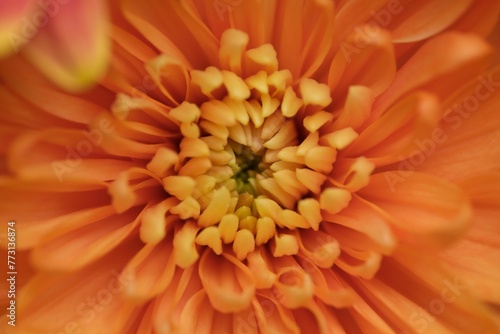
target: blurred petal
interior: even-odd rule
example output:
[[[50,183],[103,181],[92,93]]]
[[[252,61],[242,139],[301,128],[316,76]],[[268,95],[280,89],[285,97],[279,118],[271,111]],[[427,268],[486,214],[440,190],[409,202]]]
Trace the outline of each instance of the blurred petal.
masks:
[[[32,0],[2,0],[0,3],[0,58],[18,51],[29,39],[33,37],[37,30],[36,26],[30,25],[29,18],[33,17],[33,13],[36,3]]]
[[[455,240],[463,233],[470,222],[471,216],[471,208],[467,198],[460,188],[446,181],[420,173],[415,173],[406,178],[395,172],[383,172],[372,176],[369,185],[359,191],[360,195],[386,212],[392,218],[391,222],[398,231],[399,239],[413,244],[431,246],[446,245]]]
[[[468,83],[464,89],[458,92],[454,98],[450,100],[448,104],[449,108],[439,126],[441,136],[431,136],[421,141],[419,145],[425,147],[419,160],[410,161],[409,167],[404,167],[435,175],[441,178],[456,181],[493,170],[500,170],[500,147],[498,143],[500,139],[500,111],[498,107],[500,100],[500,66],[496,69],[479,77],[475,80]]]
[[[448,0],[422,0],[420,1],[409,1],[399,6],[399,8],[394,8],[396,13],[393,15],[389,12],[389,23],[387,29],[391,30],[395,42],[400,42],[405,43],[422,40],[434,35],[443,30],[451,24],[464,13],[472,2],[472,0],[455,0],[452,7]]]
[[[66,90],[72,92],[81,91],[96,83],[106,71],[109,58],[109,44],[107,8],[105,2],[98,0],[73,0],[63,4],[53,2],[44,9],[39,8],[37,13],[44,25],[27,45],[26,54],[32,63],[51,80]]]
[[[338,96],[342,98],[346,91],[354,85],[360,85],[370,88],[375,97],[380,95],[390,84],[394,79],[396,72],[396,61],[390,33],[385,30],[381,30],[373,36],[365,34],[364,29],[368,29],[366,25],[357,29],[344,40],[340,43],[340,50],[335,56],[330,67],[328,79],[328,83],[331,91],[334,97]],[[379,70],[384,67],[384,71]]]
[[[463,238],[451,247],[443,252],[440,257],[452,266],[454,270],[463,276],[473,288],[470,292],[482,299],[500,305],[500,267],[492,264],[500,263],[500,254],[498,250],[498,243],[500,239],[500,224],[497,223],[500,216],[500,173],[494,172],[482,175],[474,176],[462,182],[462,184],[472,199],[474,212],[474,217],[471,227]]]
[[[378,118],[382,112],[403,95],[415,89],[424,89],[428,87],[436,93],[445,97],[456,90],[456,86],[448,83],[453,82],[461,82],[468,81],[484,69],[489,62],[492,48],[476,35],[459,34],[454,32],[440,35],[430,40],[419,49],[404,65],[397,73],[393,82],[376,100],[373,108],[372,119]]]

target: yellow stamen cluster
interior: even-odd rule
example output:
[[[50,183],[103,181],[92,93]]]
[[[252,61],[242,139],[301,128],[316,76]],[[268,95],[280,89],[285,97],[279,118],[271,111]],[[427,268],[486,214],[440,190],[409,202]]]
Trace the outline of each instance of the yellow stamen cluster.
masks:
[[[158,235],[164,235],[164,228],[154,228],[155,217],[164,216],[168,213],[186,221],[173,237],[177,265],[187,267],[198,258],[196,245],[210,247],[216,254],[221,254],[225,247],[231,247],[238,259],[242,260],[258,246],[268,243],[274,257],[298,253],[299,244],[291,230],[308,229],[318,230],[322,219],[322,210],[333,214],[346,207],[351,198],[350,191],[336,187],[327,180],[336,158],[337,151],[355,138],[353,131],[321,131],[333,122],[332,114],[323,110],[331,101],[329,87],[310,79],[303,79],[294,84],[290,71],[278,70],[276,54],[271,46],[267,45],[245,51],[248,41],[246,35],[236,30],[229,30],[222,37],[220,55],[222,71],[215,67],[190,72],[191,84],[199,88],[206,100],[201,103],[184,102],[169,111],[169,116],[179,127],[182,137],[179,142],[177,151],[165,148],[159,150],[146,168],[161,176],[165,191],[172,197],[146,212],[140,237],[145,241],[158,241]]]

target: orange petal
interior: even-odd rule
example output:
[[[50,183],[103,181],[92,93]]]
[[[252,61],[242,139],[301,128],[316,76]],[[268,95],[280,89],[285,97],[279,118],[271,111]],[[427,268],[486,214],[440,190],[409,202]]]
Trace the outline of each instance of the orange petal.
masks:
[[[141,212],[137,210],[129,210],[127,213],[120,216],[116,216],[74,229],[35,248],[31,253],[33,262],[36,267],[47,270],[76,270],[108,253],[122,243],[133,231],[137,226],[139,222],[138,214]],[[49,233],[47,238],[51,238]],[[57,229],[54,233],[58,233]],[[64,248],[64,252],[60,251]]]
[[[364,86],[350,85],[348,89],[344,107],[339,116],[332,124],[333,125],[327,129],[332,130],[338,130],[350,127],[355,130],[358,130],[369,117],[374,99],[373,93],[369,88]]]
[[[109,197],[106,192],[102,187],[96,188],[88,188],[72,189],[69,187],[60,188],[55,186],[51,188],[45,183],[38,184],[31,182],[27,184],[18,181],[6,185],[2,183],[2,190],[0,193],[0,217],[6,221],[13,218],[10,215],[20,222],[32,223],[36,224],[42,221],[55,219],[83,210],[108,206],[109,204]],[[30,203],[29,208],[24,203]]]
[[[368,290],[363,289],[368,299],[383,310],[382,313],[405,328],[422,332],[434,333],[442,332],[446,333],[465,332],[469,333],[480,332],[495,333],[500,329],[496,321],[498,316],[491,308],[472,297],[475,288],[459,276],[444,270],[435,255],[422,250],[409,249],[405,247],[400,249],[391,259],[387,259],[384,266],[379,273],[378,278],[370,282],[366,281],[362,283]]]
[[[274,286],[274,293],[282,305],[288,308],[295,309],[304,306],[310,302],[314,296],[314,285],[312,279],[296,260],[289,256],[284,256],[277,259],[275,259],[276,280]]]
[[[425,174],[415,173],[408,177],[403,177],[397,172],[383,172],[371,176],[369,185],[358,192],[360,196],[372,203],[384,211],[387,217],[398,231],[397,234],[400,239],[413,244],[424,245],[446,245],[461,235],[469,225],[472,213],[468,199],[459,187],[448,182]]]
[[[105,133],[99,130],[84,131],[56,129],[50,129],[37,132],[30,132],[23,136],[19,136],[10,147],[10,151],[7,157],[7,164],[9,169],[20,178],[28,180],[49,181],[72,183],[98,184],[103,181],[113,180],[120,172],[136,166],[138,164],[112,159],[95,159],[102,156],[103,151],[100,145],[104,140]]]
[[[471,0],[461,0],[455,1],[451,7],[450,2],[446,0],[423,0],[416,2],[406,2],[397,7],[392,6],[392,12],[388,11],[378,13],[378,23],[383,22],[391,32],[395,42],[407,43],[422,40],[440,32],[457,20],[468,8],[474,2]]]
[[[175,270],[174,256],[172,256],[172,242],[170,237],[159,244],[155,245],[147,244],[129,261],[123,270],[121,275],[124,277],[131,277],[133,278],[125,288],[124,294],[128,297],[135,301],[145,301],[164,291],[171,281]]]
[[[450,180],[458,180],[500,169],[500,146],[496,144],[500,139],[500,119],[498,115],[498,106],[500,102],[500,66],[491,72],[487,73],[468,83],[448,104],[449,108],[441,121],[439,135],[423,139],[417,144],[423,148],[423,156],[407,161],[404,165],[400,164],[399,169],[406,175],[417,170]]]
[[[442,112],[438,101],[435,96],[424,92],[416,92],[401,100],[392,107],[360,133],[359,137],[347,148],[341,152],[347,156],[366,156],[370,161],[379,166],[389,164],[396,161],[401,160],[409,155],[414,155],[420,151],[417,141],[430,137],[432,132],[439,122]]]
[[[352,289],[342,280],[334,268],[318,268],[306,258],[301,260],[301,265],[307,272],[310,275],[314,285],[314,293],[317,298],[327,305],[337,308],[344,308],[352,305],[356,296]]]
[[[52,273],[38,274],[17,294],[17,310],[18,320],[15,327],[7,326],[13,328],[15,333],[42,333],[59,332],[77,328],[84,333],[95,332],[95,328],[100,328],[109,333],[120,333],[134,310],[134,306],[126,302],[122,295],[122,290],[130,283],[130,277],[119,277],[119,273],[125,261],[138,251],[140,246],[135,242],[128,242],[117,249],[100,261],[79,271],[57,275]],[[3,321],[2,326],[7,323]],[[51,299],[51,303],[46,302]]]
[[[332,236],[321,231],[304,230],[297,234],[297,239],[299,244],[300,250],[299,256],[303,256],[308,259],[317,266],[323,268],[328,268],[332,267],[340,253],[341,252],[339,243]]]
[[[336,9],[335,23],[334,30],[336,32],[335,41],[337,43],[342,40],[353,31],[355,27],[371,19],[373,14],[380,10],[389,1],[385,0],[376,0],[368,2],[364,0],[352,0],[350,1],[342,1]]]
[[[200,260],[199,275],[203,285],[214,308],[221,312],[225,313],[239,311],[249,307],[255,292],[255,284],[252,273],[245,265],[232,256],[224,253],[220,256],[215,255],[210,249],[205,251]]]
[[[107,64],[109,59],[110,45],[108,38],[108,28],[107,5],[99,0],[90,0],[86,1],[78,0],[62,4],[54,3],[46,8],[47,12],[39,8],[39,12],[46,25],[41,28],[33,39],[27,45],[25,50],[27,56],[36,67],[50,79],[66,90],[73,92],[83,90],[96,83],[103,75],[107,68]]]
[[[396,60],[390,34],[384,30],[380,30],[380,32],[371,36],[366,35],[363,31],[364,27],[355,29],[353,33],[340,43],[339,50],[332,62],[328,78],[328,84],[332,93],[333,97],[344,97],[350,86],[355,85],[361,85],[370,88],[374,96],[378,96],[387,88],[394,78],[396,71]],[[381,67],[385,70],[380,71]]]
[[[319,67],[323,65],[326,55],[330,51],[331,45],[335,35],[333,26],[335,21],[334,16],[334,3],[331,1],[315,1],[307,4],[303,10],[304,17],[303,22],[306,34],[308,34],[307,41],[304,45],[301,52],[301,74],[303,78],[309,78]]]
[[[321,226],[331,235],[337,236],[342,239],[349,237],[343,233],[343,229],[339,229],[331,228],[335,225],[339,225],[359,232],[363,234],[373,242],[368,242],[364,241],[363,245],[347,244],[355,249],[372,250],[385,254],[389,254],[393,251],[397,244],[397,240],[391,228],[390,223],[383,215],[357,196],[354,196],[348,207],[341,212],[334,215],[324,214],[324,220],[334,224],[326,223]],[[370,224],[366,224],[365,221],[370,221]],[[345,245],[341,240],[341,246]]]
[[[192,266],[184,270],[177,268],[171,282],[156,301],[152,316],[153,325],[156,332],[161,333],[172,331],[182,333],[187,332],[182,330],[186,326],[192,326],[193,319],[188,319],[185,324],[181,319],[182,312],[187,302],[191,299],[194,294],[203,289],[196,271],[196,266]]]
[[[468,178],[461,183],[472,199],[474,212],[473,221],[471,227],[460,241],[443,251],[440,257],[453,267],[473,288],[470,292],[482,299],[496,304],[500,303],[500,292],[499,288],[500,276],[500,267],[496,264],[500,263],[500,254],[498,241],[500,237],[500,229],[497,222],[500,212],[500,175],[497,171]]]
[[[405,94],[418,88],[429,89],[443,99],[456,91],[456,87],[448,82],[466,82],[482,71],[489,60],[491,49],[482,39],[474,35],[468,35],[449,32],[435,37],[422,46],[398,71],[394,80],[384,93],[379,96],[374,105],[371,118],[376,119],[392,104]]]
[[[61,91],[52,84],[30,64],[19,57],[14,57],[7,60],[1,71],[3,76],[8,84],[8,87],[17,94],[8,98],[15,104],[15,107],[9,103],[4,104],[15,109],[19,105],[26,109],[23,113],[31,114],[33,119],[44,118],[52,121],[52,127],[59,125],[65,125],[65,127],[73,127],[75,123],[87,125],[98,118],[99,122],[105,114],[109,119],[110,117],[106,108],[98,104],[103,102],[96,99],[97,100],[91,100],[85,97],[72,95]],[[65,105],[65,108],[61,108],[61,104]],[[3,95],[1,100],[4,101]],[[25,88],[29,85],[29,89]]]
[[[394,333],[387,319],[383,315],[379,314],[378,309],[375,308],[362,296],[358,294],[351,308],[344,309],[337,309],[338,319],[345,329],[349,329],[349,334],[351,330],[360,333]],[[349,282],[350,286],[355,284]]]
[[[179,105],[182,101],[185,101],[188,94],[188,86],[189,80],[187,71],[182,62],[177,59],[167,55],[161,55],[147,61],[146,68],[156,86],[158,86],[161,91],[173,104],[175,106]]]
[[[488,0],[476,0],[468,9],[453,25],[448,28],[450,30],[460,31],[478,34],[485,37],[490,33],[498,21],[498,17],[500,13],[500,2],[492,2]]]
[[[267,292],[270,290],[263,290],[262,293],[257,296],[257,298],[266,315],[265,322],[260,327],[261,331],[264,332],[268,331],[271,333],[284,333],[297,334],[301,333],[292,314],[288,308],[284,307],[274,294]]]
[[[89,208],[59,216],[51,219],[43,219],[32,221],[21,220],[17,222],[18,226],[24,233],[18,238],[16,246],[20,249],[27,249],[39,246],[40,245],[47,241],[48,236],[54,238],[77,228],[97,222],[114,215],[115,212],[113,206],[104,206],[106,207]]]
[[[185,64],[185,68],[204,68],[211,64],[217,64],[218,42],[213,34],[204,23],[196,12],[196,8],[188,3],[169,2],[160,4],[154,0],[149,0],[140,4],[132,0],[127,0],[122,4],[125,17],[154,45],[165,54],[171,56]],[[164,21],[166,16],[169,18],[168,23]]]

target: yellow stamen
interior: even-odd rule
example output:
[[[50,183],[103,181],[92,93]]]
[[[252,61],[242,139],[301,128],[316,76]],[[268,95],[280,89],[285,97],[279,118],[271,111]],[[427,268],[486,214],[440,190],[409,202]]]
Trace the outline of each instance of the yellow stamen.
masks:
[[[236,120],[234,112],[224,103],[221,101],[216,100],[212,100],[204,103],[201,106],[202,113],[201,116],[204,119],[219,125],[226,126],[231,126],[235,124]]]
[[[163,240],[166,235],[166,224],[165,220],[166,214],[171,207],[178,202],[174,198],[170,198],[153,207],[146,209],[141,219],[140,235],[140,239],[145,243],[150,244],[148,243],[155,244]]]
[[[305,105],[313,105],[322,107],[326,107],[330,104],[332,100],[330,94],[330,88],[325,84],[319,83],[313,79],[305,78],[300,81],[300,91],[302,100]]]
[[[233,214],[227,214],[222,217],[218,227],[221,237],[224,243],[228,244],[234,241],[234,239],[238,230],[239,222],[239,220],[237,216]]]
[[[132,207],[137,197],[135,193],[131,188],[128,181],[127,175],[124,173],[122,173],[109,185],[108,192],[111,196],[112,200],[112,204],[116,211],[116,212],[121,213],[127,210]]]
[[[293,230],[297,228],[297,227],[302,228],[309,228],[310,226],[307,221],[303,216],[296,212],[291,210],[285,209],[287,210],[282,210],[278,215],[278,219],[281,224],[289,229]]]
[[[242,229],[237,232],[233,244],[233,250],[235,253],[237,258],[241,261],[245,259],[248,253],[252,252],[255,248],[255,242],[254,235],[250,231],[246,229]]]
[[[257,246],[259,246],[266,243],[275,235],[276,231],[276,227],[274,222],[271,218],[267,217],[262,217],[257,220],[256,230],[257,230],[255,239],[256,241]]]
[[[324,111],[321,111],[317,112],[312,115],[305,117],[303,123],[305,128],[310,132],[314,132],[321,128],[324,125],[333,119],[333,115],[331,113]]]
[[[214,195],[207,208],[203,211],[198,220],[198,224],[204,227],[214,225],[218,223],[222,217],[226,214],[229,207],[230,194],[227,188],[223,187],[217,190]]]
[[[264,145],[266,148],[273,149],[277,149],[282,148],[288,146],[289,143],[293,143],[295,140],[297,135],[295,125],[292,121],[287,121],[272,138],[265,142]]]
[[[320,207],[331,214],[335,214],[339,212],[346,207],[350,201],[352,197],[350,191],[344,189],[338,188],[327,188],[321,193],[320,198]]]
[[[281,106],[281,109],[284,116],[289,118],[294,117],[299,110],[303,105],[303,104],[302,100],[298,98],[295,92],[291,86],[290,86],[286,88]]]
[[[190,221],[184,224],[180,230],[176,232],[173,240],[174,254],[175,261],[176,265],[182,268],[187,268],[198,260],[199,256],[195,243],[196,235],[199,229],[199,228],[194,221]]]
[[[296,255],[299,249],[299,245],[297,239],[293,235],[285,234],[280,234],[282,235],[275,234],[274,242],[271,245],[271,250],[274,257],[280,257],[288,255]]]
[[[180,158],[181,160],[187,157],[191,158],[198,157],[208,157],[210,153],[209,147],[205,142],[198,138],[190,138],[184,137],[180,144]]]
[[[220,43],[219,58],[220,61],[223,66],[237,73],[241,73],[241,62],[242,56],[249,41],[249,38],[247,34],[241,31],[234,29],[229,29],[224,31],[221,37]]]
[[[333,164],[336,159],[336,150],[330,147],[318,146],[312,148],[306,153],[305,158],[305,164],[313,170],[325,173],[330,173],[333,168]]]
[[[209,226],[211,227],[204,228],[197,236],[195,240],[196,243],[203,246],[208,246],[218,255],[222,254],[222,242],[219,230],[216,226]]]
[[[200,205],[198,201],[192,197],[188,197],[185,199],[177,205],[171,208],[170,212],[174,214],[177,214],[181,219],[185,219],[192,218],[196,219],[199,217],[200,213]]]
[[[246,53],[247,58],[260,66],[268,73],[273,73],[278,69],[278,65],[277,54],[272,45],[268,44],[264,44],[256,48],[248,50]]]
[[[187,102],[183,102],[182,104],[177,107],[172,109],[169,113],[169,115],[178,121],[182,123],[183,122],[197,122],[201,114],[201,112],[197,105]]]
[[[268,94],[269,92],[268,86],[267,83],[267,73],[264,71],[259,71],[258,73],[251,76],[245,79],[245,81],[249,88],[257,90],[260,94]]]
[[[234,100],[245,100],[250,97],[250,91],[248,87],[244,81],[238,76],[232,72],[224,71],[222,73],[224,81],[224,84],[228,92],[230,98]]]
[[[147,164],[146,168],[157,175],[161,177],[166,176],[167,171],[178,163],[178,157],[177,153],[169,149],[161,147],[157,150],[152,160]]]
[[[182,201],[191,195],[196,185],[196,181],[192,178],[188,176],[183,176],[175,175],[173,176],[168,176],[162,180],[165,191]]]
[[[207,96],[211,96],[211,93],[218,88],[222,86],[223,82],[223,78],[222,74],[219,69],[212,66],[208,66],[204,71],[195,70],[191,71],[191,79],[192,83],[200,87],[201,91]]]
[[[329,145],[330,147],[335,148],[341,150],[351,144],[359,135],[351,128],[344,128],[344,129],[333,132],[326,135],[321,138],[320,143],[324,143]]]
[[[313,230],[318,231],[322,218],[320,207],[318,201],[312,198],[308,198],[298,201],[298,211],[307,221]]]
[[[195,158],[191,159],[180,168],[178,172],[179,175],[186,175],[194,177],[205,174],[212,166],[210,159],[205,157],[200,157],[202,158]]]

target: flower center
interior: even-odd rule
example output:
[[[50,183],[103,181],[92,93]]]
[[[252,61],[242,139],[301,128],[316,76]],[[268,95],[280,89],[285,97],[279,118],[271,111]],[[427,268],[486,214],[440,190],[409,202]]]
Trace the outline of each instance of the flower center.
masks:
[[[199,246],[208,246],[217,254],[232,250],[238,259],[242,260],[257,247],[268,244],[274,256],[298,254],[299,244],[294,231],[298,229],[319,229],[323,213],[336,213],[346,206],[352,197],[349,190],[340,188],[329,178],[338,151],[353,140],[356,134],[350,129],[337,130],[332,128],[333,114],[322,109],[332,102],[328,86],[307,78],[295,83],[289,70],[279,70],[275,51],[269,44],[245,51],[248,37],[240,31],[228,30],[222,36],[220,53],[221,69],[209,67],[202,71],[193,69],[187,76],[192,98],[167,112],[169,119],[175,123],[180,134],[176,145],[160,149],[146,167],[161,178],[168,199],[147,211],[142,219],[141,238],[146,242],[157,241],[166,228],[158,225],[166,217],[176,217],[183,224],[176,229],[174,240],[177,265],[187,267],[197,259]],[[157,66],[158,73],[162,71],[161,66]],[[160,65],[165,59],[156,62]],[[163,84],[158,78],[159,87]]]
[[[266,164],[262,162],[262,152],[254,152],[247,147],[230,140],[229,145],[235,154],[235,158],[236,162],[230,166],[233,170],[234,174],[233,177],[236,181],[236,189],[239,194],[243,194],[245,193],[257,196],[258,193],[256,176],[264,172],[267,168]]]

